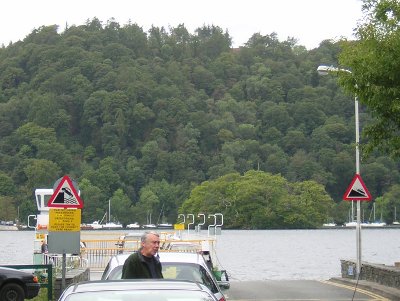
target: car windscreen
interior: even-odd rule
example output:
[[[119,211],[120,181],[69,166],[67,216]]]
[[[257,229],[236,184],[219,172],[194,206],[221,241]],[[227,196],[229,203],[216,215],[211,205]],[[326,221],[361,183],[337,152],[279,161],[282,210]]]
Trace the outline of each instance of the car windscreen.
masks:
[[[65,297],[65,301],[141,301],[145,300],[148,301],[214,301],[215,299],[205,291],[179,290],[169,289],[171,290],[132,290],[128,288],[125,290],[121,290],[115,291],[111,290],[103,291],[94,291],[75,293]]]
[[[213,280],[209,272],[202,266],[198,264],[174,262],[162,262],[162,271],[164,279],[170,279],[187,280],[203,284],[209,288],[213,293],[217,293],[219,291],[216,284]],[[112,270],[107,278],[109,280],[114,280],[121,279],[122,275],[122,266],[118,266]]]

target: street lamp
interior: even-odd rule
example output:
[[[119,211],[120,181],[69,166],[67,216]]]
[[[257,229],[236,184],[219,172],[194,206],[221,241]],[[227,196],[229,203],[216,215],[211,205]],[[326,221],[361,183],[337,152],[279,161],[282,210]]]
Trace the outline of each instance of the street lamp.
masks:
[[[356,240],[357,256],[356,265],[357,277],[359,277],[361,270],[361,227],[360,200],[357,200],[357,213],[356,236]],[[354,101],[355,103],[355,113],[356,149],[356,174],[359,175],[360,173],[360,166],[359,143],[359,111],[358,98],[356,94]],[[329,66],[322,65],[317,68],[318,73],[321,75],[326,75],[330,73],[337,73],[341,72],[352,73],[350,70]]]

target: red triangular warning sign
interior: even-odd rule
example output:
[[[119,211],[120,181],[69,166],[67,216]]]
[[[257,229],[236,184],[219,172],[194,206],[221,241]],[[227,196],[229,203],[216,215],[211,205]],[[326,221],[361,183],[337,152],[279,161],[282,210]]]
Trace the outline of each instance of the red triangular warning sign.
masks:
[[[71,180],[68,176],[64,176],[58,185],[54,192],[52,196],[49,200],[47,204],[48,207],[77,208],[83,208],[83,203],[78,194]]]
[[[372,197],[362,179],[360,175],[356,174],[353,179],[351,183],[347,189],[343,197],[343,200],[350,201],[371,201]]]

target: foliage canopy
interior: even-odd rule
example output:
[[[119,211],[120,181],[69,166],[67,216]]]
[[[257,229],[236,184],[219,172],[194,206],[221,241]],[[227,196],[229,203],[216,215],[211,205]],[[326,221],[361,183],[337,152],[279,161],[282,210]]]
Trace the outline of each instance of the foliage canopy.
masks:
[[[265,36],[254,34],[242,48],[231,49],[231,37],[218,26],[206,25],[191,33],[182,25],[170,29],[152,27],[147,33],[137,24],[120,25],[113,18],[104,24],[95,18],[82,25],[68,27],[60,34],[55,26],[44,26],[34,30],[22,41],[0,48],[0,207],[12,206],[9,211],[1,211],[0,220],[14,220],[18,211],[22,222],[35,211],[33,199],[34,188],[51,188],[55,180],[66,174],[79,182],[84,202],[83,223],[99,220],[108,209],[110,199],[112,215],[124,224],[168,221],[174,223],[178,213],[223,212],[229,216],[225,225],[236,228],[315,228],[332,215],[338,223],[347,220],[347,204],[339,206],[337,211],[330,211],[331,200],[339,203],[354,173],[354,115],[352,98],[339,89],[335,78],[319,78],[315,69],[321,64],[336,64],[340,51],[340,44],[323,40],[318,48],[308,51],[293,39],[280,42],[275,32]],[[377,152],[362,161],[363,178],[374,197],[382,196],[400,181],[396,163]],[[365,124],[374,126],[372,118],[363,108],[360,115]],[[387,63],[393,72],[398,62],[394,57]],[[394,85],[397,74],[388,72],[394,77],[390,83]],[[355,68],[354,76],[362,76]]]

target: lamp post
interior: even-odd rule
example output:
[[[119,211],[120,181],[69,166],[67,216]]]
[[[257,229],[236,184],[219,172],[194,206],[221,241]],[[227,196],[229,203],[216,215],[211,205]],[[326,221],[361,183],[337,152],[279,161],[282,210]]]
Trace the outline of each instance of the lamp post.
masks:
[[[356,233],[356,250],[357,248],[356,255],[356,267],[357,277],[359,277],[361,270],[361,227],[360,200],[356,200],[357,208],[356,215],[357,213]],[[360,165],[359,142],[359,111],[358,98],[356,94],[354,101],[355,103],[355,135],[356,143],[356,174],[359,175],[360,173]],[[321,75],[326,75],[330,73],[338,73],[340,72],[353,73],[349,70],[335,67],[331,66],[326,66],[322,65],[317,68],[318,73]]]

